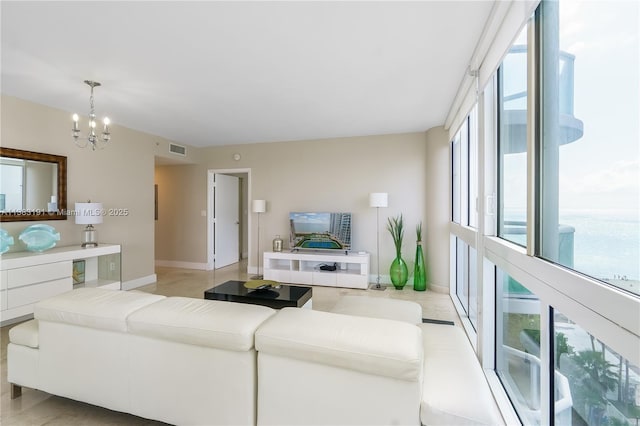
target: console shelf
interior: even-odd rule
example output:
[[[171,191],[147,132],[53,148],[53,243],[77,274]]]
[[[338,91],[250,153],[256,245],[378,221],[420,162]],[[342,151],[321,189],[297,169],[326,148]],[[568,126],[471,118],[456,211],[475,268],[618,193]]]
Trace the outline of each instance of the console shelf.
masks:
[[[3,326],[23,319],[33,314],[33,307],[39,300],[80,287],[97,287],[117,290],[121,289],[121,268],[120,263],[121,249],[120,245],[102,244],[96,247],[84,248],[77,246],[56,247],[42,253],[28,252],[10,252],[2,255],[0,265],[0,322]],[[81,261],[83,276],[82,283],[74,284],[74,261]],[[81,276],[76,274],[76,280]]]
[[[301,252],[265,252],[263,256],[264,262],[264,269],[263,274],[265,279],[286,283],[367,289],[368,285],[369,267],[370,257],[368,253],[347,253]],[[320,270],[320,266],[324,264],[332,265],[337,263],[337,269],[333,271]]]

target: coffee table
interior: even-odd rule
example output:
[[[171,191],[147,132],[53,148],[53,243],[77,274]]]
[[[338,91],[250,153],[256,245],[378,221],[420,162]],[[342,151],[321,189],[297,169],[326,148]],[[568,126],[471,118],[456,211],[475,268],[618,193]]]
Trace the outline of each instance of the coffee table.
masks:
[[[204,299],[226,301],[261,305],[270,307],[276,309],[280,309],[286,307],[311,308],[312,300],[312,288],[299,286],[283,285],[266,289],[247,289],[244,285],[245,281],[228,281],[204,292]]]

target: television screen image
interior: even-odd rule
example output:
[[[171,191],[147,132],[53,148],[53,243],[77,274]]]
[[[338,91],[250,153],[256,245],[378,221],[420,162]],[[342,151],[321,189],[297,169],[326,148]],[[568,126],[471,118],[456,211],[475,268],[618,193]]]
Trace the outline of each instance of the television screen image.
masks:
[[[351,213],[298,212],[293,212],[289,214],[290,226],[290,249],[329,250],[341,250],[348,251],[351,247]]]

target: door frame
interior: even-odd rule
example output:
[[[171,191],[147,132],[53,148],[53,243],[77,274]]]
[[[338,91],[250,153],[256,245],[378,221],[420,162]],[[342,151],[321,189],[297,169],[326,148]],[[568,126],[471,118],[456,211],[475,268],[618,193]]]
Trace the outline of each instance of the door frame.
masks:
[[[206,270],[214,270],[214,252],[213,223],[214,216],[213,205],[214,201],[212,195],[212,189],[213,179],[215,174],[232,174],[247,173],[247,186],[248,190],[246,195],[249,206],[250,204],[252,188],[251,173],[251,168],[235,168],[233,169],[208,169],[207,174],[207,259]],[[248,232],[248,240],[247,241],[249,256],[251,251],[250,248],[252,244],[251,232]],[[252,222],[252,214],[247,214],[248,218],[247,229],[250,230]],[[241,211],[241,221],[243,215]]]

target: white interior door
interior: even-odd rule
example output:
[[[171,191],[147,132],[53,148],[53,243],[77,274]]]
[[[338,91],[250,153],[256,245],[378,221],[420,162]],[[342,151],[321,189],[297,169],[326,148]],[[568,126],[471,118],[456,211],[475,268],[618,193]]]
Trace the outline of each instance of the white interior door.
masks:
[[[239,203],[240,181],[238,177],[221,174],[214,174],[214,204],[213,208],[214,214],[214,268],[216,269],[233,264],[239,261],[239,238],[240,226]]]

